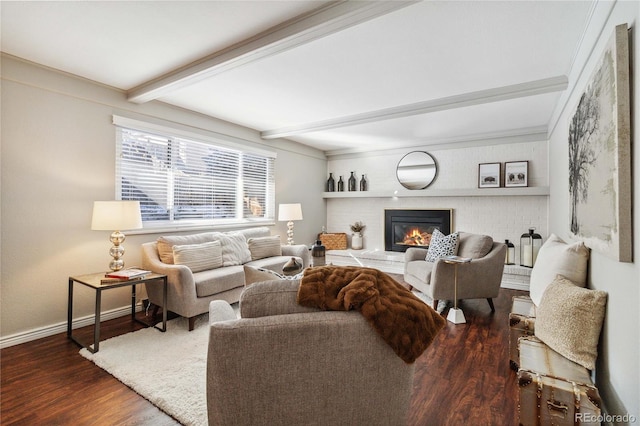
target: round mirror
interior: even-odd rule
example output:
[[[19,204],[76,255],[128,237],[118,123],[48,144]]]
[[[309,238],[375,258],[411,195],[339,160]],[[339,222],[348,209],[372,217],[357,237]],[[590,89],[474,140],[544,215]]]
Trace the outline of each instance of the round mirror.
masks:
[[[437,165],[434,158],[426,152],[419,151],[415,151],[407,154],[399,161],[396,172],[398,181],[406,188],[412,190],[418,190],[427,188],[435,179],[437,172]]]

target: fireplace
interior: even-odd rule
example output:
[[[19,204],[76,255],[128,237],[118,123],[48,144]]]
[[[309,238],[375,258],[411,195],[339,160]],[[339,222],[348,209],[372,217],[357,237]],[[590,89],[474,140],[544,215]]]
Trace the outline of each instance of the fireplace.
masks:
[[[431,235],[436,228],[447,236],[451,232],[452,214],[452,209],[432,210],[393,210],[385,210],[385,250],[404,252],[410,247],[420,247],[425,248],[429,246]]]

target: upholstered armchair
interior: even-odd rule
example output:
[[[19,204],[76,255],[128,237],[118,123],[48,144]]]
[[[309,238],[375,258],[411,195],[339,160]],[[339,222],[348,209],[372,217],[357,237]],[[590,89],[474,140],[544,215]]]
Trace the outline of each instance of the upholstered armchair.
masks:
[[[490,236],[459,232],[458,256],[472,258],[470,263],[455,265],[446,263],[440,259],[433,262],[425,261],[428,249],[418,248],[410,248],[405,252],[404,281],[433,299],[433,308],[437,310],[438,300],[454,300],[454,274],[457,266],[457,299],[463,299],[486,298],[492,311],[495,311],[492,299],[498,296],[501,283],[507,246],[503,243],[495,242]]]
[[[405,363],[377,333],[358,311],[323,311],[298,305],[296,299],[299,281],[280,280],[255,283],[245,288],[240,301],[241,318],[237,319],[230,305],[221,300],[210,302],[210,329],[207,364],[207,400],[209,425],[365,425],[405,425],[411,397],[414,365]]]

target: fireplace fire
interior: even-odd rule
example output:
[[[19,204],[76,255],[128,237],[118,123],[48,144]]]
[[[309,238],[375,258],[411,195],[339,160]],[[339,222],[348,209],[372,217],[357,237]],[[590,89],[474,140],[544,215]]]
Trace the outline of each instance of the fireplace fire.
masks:
[[[451,233],[452,212],[451,208],[444,210],[385,210],[385,251],[397,251],[404,252],[410,247],[420,247],[425,248],[429,246],[432,233],[437,229],[445,234]]]

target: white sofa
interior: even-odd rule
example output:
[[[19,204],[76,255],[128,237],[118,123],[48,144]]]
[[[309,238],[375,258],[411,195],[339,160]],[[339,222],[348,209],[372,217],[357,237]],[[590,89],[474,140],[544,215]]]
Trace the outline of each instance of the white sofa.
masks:
[[[244,265],[267,269],[281,273],[284,264],[294,256],[306,268],[310,263],[309,248],[304,245],[281,245],[279,236],[271,236],[268,227],[261,227],[229,232],[209,232],[183,236],[163,236],[154,241],[142,245],[142,268],[168,276],[167,310],[189,319],[189,330],[193,330],[195,317],[208,311],[210,302],[214,300],[223,300],[232,303],[238,302],[245,284]],[[151,285],[146,287],[149,300],[156,308],[162,306],[162,291],[160,286]]]

